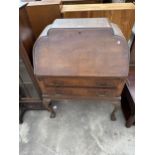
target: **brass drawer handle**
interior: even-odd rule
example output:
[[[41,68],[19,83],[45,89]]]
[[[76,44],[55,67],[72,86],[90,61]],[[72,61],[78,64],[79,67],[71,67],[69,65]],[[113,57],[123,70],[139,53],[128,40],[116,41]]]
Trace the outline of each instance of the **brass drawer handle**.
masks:
[[[63,95],[59,93],[60,94],[57,93],[53,96],[57,97],[61,97]]]
[[[48,86],[53,86],[58,87],[63,86],[63,83],[55,82],[51,83],[49,83]]]
[[[97,94],[97,96],[101,97],[105,97],[107,95],[103,94]]]
[[[116,87],[112,84],[108,84],[102,83],[96,83],[96,86],[99,87],[110,89],[114,89]]]

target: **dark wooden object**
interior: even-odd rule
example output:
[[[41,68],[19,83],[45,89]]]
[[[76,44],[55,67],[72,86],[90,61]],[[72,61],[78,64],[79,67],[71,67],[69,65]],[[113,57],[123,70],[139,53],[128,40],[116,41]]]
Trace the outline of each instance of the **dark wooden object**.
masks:
[[[116,101],[120,99],[121,93],[128,75],[129,63],[129,50],[128,45],[123,35],[118,27],[104,18],[98,19],[61,19],[57,20],[51,25],[47,26],[40,36],[37,40],[34,46],[33,51],[34,73],[38,79],[42,92],[43,103],[46,109],[51,112],[51,117],[55,117],[55,113],[51,105],[51,100],[70,99],[112,99]],[[114,104],[115,106],[114,110],[111,115],[111,120],[116,120],[115,113],[117,111],[120,101]]]
[[[61,2],[63,4],[75,4],[73,5],[80,4],[89,4],[98,3],[102,3],[102,0],[61,0]],[[60,1],[60,0],[42,0],[43,2],[47,2]]]
[[[32,23],[29,22],[29,18],[31,18],[31,12],[29,15],[30,17],[28,18],[26,10],[25,11],[26,4],[24,4],[24,5],[20,7],[20,12],[19,10],[20,17],[19,21],[20,23],[20,29],[21,27],[22,24],[24,26],[23,27],[20,31],[20,37],[21,43],[20,48],[21,49],[24,49],[24,56],[23,53],[23,52],[21,52],[23,56],[24,61],[25,64],[28,71],[28,72],[33,80],[32,80],[36,89],[41,96],[40,88],[39,90],[38,85],[36,78],[34,77],[32,69],[33,69],[32,62],[32,47],[36,38],[35,35],[32,34],[36,33],[32,30],[31,25],[32,24],[33,26],[33,24],[37,27],[42,27],[42,24],[37,24],[35,25],[35,20],[32,20]],[[35,13],[36,8],[39,5],[40,8],[38,10],[45,7],[48,7],[48,5],[52,5],[53,4],[36,3],[35,2],[36,6],[35,5],[31,7],[31,2],[30,4],[31,9],[30,7],[32,13]],[[109,9],[114,10],[115,13],[111,13],[112,16],[116,15],[115,18],[119,17],[119,14],[116,9],[121,9],[121,7],[114,4],[112,5],[116,5],[112,7],[110,6],[108,6],[105,10],[105,11]],[[29,101],[31,104],[31,100],[34,101],[34,100],[32,97],[30,101],[30,99],[25,102],[27,103],[23,105],[29,109],[31,108]],[[49,23],[49,18],[51,18],[50,16],[54,14],[48,13],[44,17],[45,22]],[[95,4],[93,8],[92,6],[92,11],[90,10],[88,15],[90,15],[90,17],[97,17],[93,10],[95,7]],[[78,15],[77,16],[75,15],[74,17],[81,17],[84,15],[85,18],[85,12],[78,10],[78,14],[79,14],[80,12],[80,16]],[[103,10],[102,5],[98,7],[95,8],[99,8],[101,7],[101,9],[96,9],[98,10],[97,14],[102,14]],[[119,25],[123,25],[123,23],[126,23],[125,20],[121,20]],[[34,104],[34,109],[38,106],[41,101],[40,99],[37,106],[37,104]],[[33,18],[37,18],[39,16],[38,13],[40,12],[39,10],[36,14],[38,14]],[[130,28],[126,26],[126,30],[131,31],[131,26]],[[40,107],[41,109],[45,109],[41,106]],[[77,8],[81,8],[78,6],[77,4]],[[89,9],[89,7],[88,7],[84,9]],[[123,12],[123,10],[121,14],[125,14]],[[40,18],[36,20],[41,20],[41,18]],[[39,31],[41,32],[43,29],[43,28]],[[130,14],[130,12],[126,13],[129,14]],[[77,11],[76,9],[75,7],[75,11]],[[126,18],[122,18],[120,19],[124,19]],[[123,5],[122,10],[124,7]],[[70,10],[69,8],[68,12]],[[107,14],[109,14],[108,11]],[[120,16],[123,17],[123,15]],[[21,40],[21,39],[22,38],[24,39]],[[49,12],[51,11],[50,9]],[[26,35],[26,38],[23,37],[25,37]],[[72,9],[71,11],[73,11]],[[118,19],[117,21],[119,21]],[[61,6],[60,7],[61,9]],[[56,19],[56,16],[55,17]],[[54,18],[53,19],[54,21]],[[29,33],[26,33],[27,32]],[[22,45],[22,48],[21,47]],[[33,108],[32,109],[33,111]]]
[[[69,4],[89,4],[98,3],[102,3],[98,0],[62,0],[62,4],[66,4],[64,5]]]
[[[31,26],[29,22],[29,19],[27,14],[25,8],[27,4],[24,5],[19,8],[19,53],[23,61],[30,76],[30,77],[32,80],[39,95],[40,97],[41,95],[41,91],[37,81],[33,73],[32,58],[32,50],[35,40],[35,39]]]
[[[26,55],[27,54],[29,59],[32,65],[32,51],[33,45],[35,41],[34,33],[33,33],[29,20],[26,10],[26,5],[28,5],[24,3],[25,5],[21,6],[19,9],[19,34],[20,40],[22,43],[26,51]]]
[[[126,3],[132,2],[130,3],[135,3],[135,0],[125,0]]]
[[[22,79],[21,75],[22,73],[20,72],[20,76],[20,81],[22,84],[20,84],[20,88],[19,109],[20,107],[19,122],[22,123],[23,117],[23,116],[25,112],[26,111],[30,109],[44,109],[42,105],[40,104],[41,102],[41,91],[36,78],[35,77],[33,72],[32,59],[32,50],[35,40],[34,34],[31,27],[27,13],[25,9],[27,3],[22,3],[19,9],[19,51],[20,59],[23,61],[20,64],[20,71],[23,70],[21,65],[22,63],[25,67],[28,75],[29,75],[29,79]],[[34,88],[37,93],[37,98],[38,96],[37,100],[35,95],[35,98],[29,91],[28,93],[28,89],[29,88],[25,88],[26,86],[25,83],[28,83],[33,86],[31,87]],[[24,88],[26,89],[23,89],[22,85],[24,86]],[[25,75],[24,73],[23,77]],[[26,92],[24,91],[27,90]],[[33,104],[34,103],[36,104]]]
[[[126,127],[131,127],[135,122],[135,68],[136,67],[132,66],[131,65],[128,79],[129,82],[126,84],[125,85],[125,86],[122,93],[121,100],[121,104],[122,108],[126,121]]]
[[[22,98],[21,100],[20,98],[19,105],[19,109],[20,107],[19,114],[19,122],[20,124],[23,123],[23,117],[26,111],[31,110],[45,110],[45,107],[43,105],[41,100],[39,99],[26,98]]]

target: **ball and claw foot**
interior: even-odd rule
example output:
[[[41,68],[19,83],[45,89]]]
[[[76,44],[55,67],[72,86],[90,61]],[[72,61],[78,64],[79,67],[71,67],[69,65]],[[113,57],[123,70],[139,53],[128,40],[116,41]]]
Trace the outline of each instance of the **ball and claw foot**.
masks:
[[[23,119],[21,117],[19,120],[19,124],[22,124],[23,123]]]
[[[56,113],[55,112],[51,112],[50,117],[51,118],[55,118],[56,117]]]
[[[57,106],[52,104],[51,100],[47,98],[44,98],[43,100],[43,104],[47,110],[51,113],[50,116],[50,118],[55,118],[56,116],[56,114]]]
[[[116,113],[112,113],[111,115],[111,119],[112,121],[116,121],[117,120],[115,114]]]
[[[125,124],[127,128],[129,128],[133,125],[135,120],[135,116],[131,116],[126,122],[126,124]]]
[[[56,117],[56,113],[57,107],[55,104],[53,107],[52,105],[52,109],[51,113],[50,118],[55,118]]]
[[[121,105],[114,105],[114,109],[112,113],[111,114],[111,119],[112,121],[116,121],[117,120],[116,117],[115,113],[117,112],[120,106]]]

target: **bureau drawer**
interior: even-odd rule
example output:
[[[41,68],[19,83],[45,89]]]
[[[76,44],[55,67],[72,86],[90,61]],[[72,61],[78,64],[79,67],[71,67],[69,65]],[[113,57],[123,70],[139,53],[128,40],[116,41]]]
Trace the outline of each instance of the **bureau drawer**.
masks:
[[[72,78],[68,77],[62,78],[54,78],[50,77],[52,78],[45,78],[44,77],[43,82],[46,88],[47,87],[96,87],[101,88],[114,89],[119,87],[124,84],[124,79],[118,78]]]
[[[58,87],[47,87],[46,90],[47,92],[46,93],[54,98],[71,98],[76,97],[80,98],[81,97],[92,98],[96,97],[100,98],[109,97],[116,97],[120,96],[121,92],[120,93],[119,89],[113,88],[103,88],[105,89],[101,88],[76,88],[66,87],[62,88]]]

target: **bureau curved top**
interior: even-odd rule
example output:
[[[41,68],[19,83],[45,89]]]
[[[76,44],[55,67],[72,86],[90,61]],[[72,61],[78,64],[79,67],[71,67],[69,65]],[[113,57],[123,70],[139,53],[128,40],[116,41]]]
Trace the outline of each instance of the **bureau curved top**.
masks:
[[[34,46],[33,51],[34,74],[38,76],[64,76],[97,77],[128,77],[129,61],[129,48],[126,40],[118,27],[105,18],[86,18],[88,19],[83,18],[81,19],[58,19],[52,24],[46,27],[40,36],[37,40]]]

